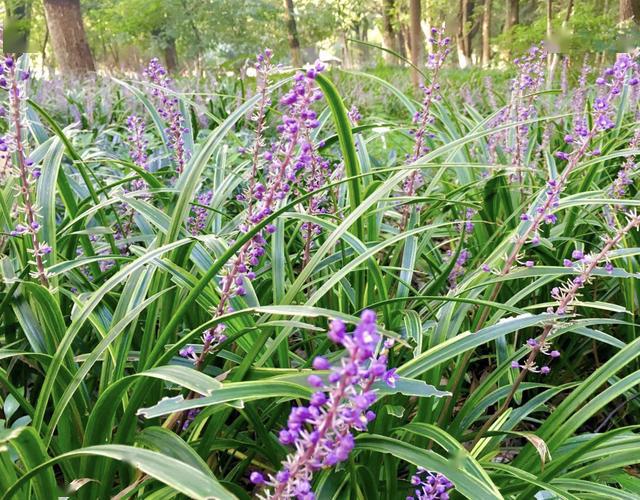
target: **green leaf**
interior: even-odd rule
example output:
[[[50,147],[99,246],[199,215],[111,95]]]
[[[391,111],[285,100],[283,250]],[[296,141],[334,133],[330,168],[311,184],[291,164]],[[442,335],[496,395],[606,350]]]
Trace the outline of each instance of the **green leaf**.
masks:
[[[53,474],[49,467],[64,460],[83,456],[102,457],[109,458],[127,463],[144,473],[171,487],[176,491],[195,499],[218,499],[222,500],[235,499],[236,497],[220,485],[218,481],[210,475],[203,473],[200,469],[164,454],[136,447],[120,445],[104,445],[83,448],[62,454],[53,459],[41,464],[24,475],[9,490],[4,493],[3,500],[9,500],[28,479],[42,471]],[[50,491],[55,491],[55,484],[39,498],[50,498]]]

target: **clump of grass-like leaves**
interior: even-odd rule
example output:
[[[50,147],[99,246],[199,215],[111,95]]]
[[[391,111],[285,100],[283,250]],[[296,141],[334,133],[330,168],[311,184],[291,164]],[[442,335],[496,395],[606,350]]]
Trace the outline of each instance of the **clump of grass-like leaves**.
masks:
[[[368,498],[638,498],[640,339],[637,331],[639,220],[637,215],[638,61],[622,54],[610,69],[594,69],[594,82],[582,77],[575,88],[547,91],[544,47],[535,47],[519,61],[505,106],[499,106],[488,87],[480,97],[441,94],[438,77],[449,50],[449,42],[437,28],[419,101],[381,80],[374,81],[406,118],[361,116],[333,85],[339,73],[318,63],[296,73],[281,73],[269,50],[258,56],[254,89],[234,108],[226,97],[194,97],[173,82],[156,60],[138,81],[99,81],[102,109],[55,117],[31,93],[27,57],[3,59],[0,215],[0,340],[1,425],[0,498],[47,498],[72,495],[78,498]]]

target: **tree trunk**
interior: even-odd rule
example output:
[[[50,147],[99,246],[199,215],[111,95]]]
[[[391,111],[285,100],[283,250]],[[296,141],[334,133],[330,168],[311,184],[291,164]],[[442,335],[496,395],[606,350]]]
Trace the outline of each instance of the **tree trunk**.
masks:
[[[395,0],[383,0],[383,43],[385,48],[398,52],[398,39],[395,32],[394,25],[394,21],[396,13],[395,8]],[[392,64],[397,62],[392,54],[385,52],[384,56],[386,64]]]
[[[31,18],[32,4],[32,0],[5,0],[6,21],[3,34],[3,49],[5,53],[12,53],[21,54],[29,51],[29,41]]]
[[[504,31],[507,32],[512,29],[515,25],[519,24],[519,0],[506,0],[506,8],[505,27]]]
[[[471,21],[474,5],[472,0],[460,0],[459,4],[458,21],[458,31],[457,38],[459,67],[464,68],[468,66],[472,63],[472,47],[471,43],[472,37],[472,31],[477,32],[477,25],[475,28],[469,26],[469,22]]]
[[[621,23],[631,20],[637,24],[640,24],[640,0],[620,0],[619,5],[619,19]]]
[[[554,53],[548,68],[547,88],[551,89],[553,85],[554,75],[556,69],[559,61],[559,47],[558,50]],[[552,18],[552,0],[547,0],[547,30],[549,39],[553,35],[551,22]],[[570,20],[573,10],[573,0],[569,0],[567,7],[567,11],[562,23],[563,30],[565,29]]]
[[[550,46],[553,34],[552,30],[553,12],[553,0],[546,0],[546,31],[547,41]],[[547,60],[548,70],[550,76],[548,84],[550,85],[552,84],[551,73],[551,68],[553,55],[549,49],[547,56]]]
[[[87,40],[82,20],[82,15],[80,5],[80,0],[43,0],[46,20],[57,64],[62,72],[66,74],[80,74],[95,71],[94,61]]]
[[[287,26],[288,40],[291,53],[292,63],[293,67],[300,67],[302,64],[300,50],[300,44],[297,29],[295,18],[295,12],[293,0],[285,0],[285,13]]]
[[[491,0],[484,0],[484,8],[482,22],[482,66],[486,68],[490,65],[491,51],[490,43],[491,31]]]
[[[468,63],[466,55],[465,38],[465,24],[467,5],[467,0],[459,0],[457,23],[457,32],[456,36],[458,59],[458,63],[461,69],[467,67]]]
[[[49,40],[49,31],[47,26],[45,33],[45,35],[41,51],[41,63],[43,67],[46,66],[47,45]]]
[[[410,35],[411,61],[414,66],[419,67],[421,63],[423,40],[421,26],[421,0],[409,0],[410,16]],[[416,69],[412,67],[412,82],[414,87],[418,88],[420,84],[420,75]]]
[[[174,38],[171,37],[166,40],[164,50],[164,56],[166,68],[169,73],[174,73],[177,69],[178,65],[176,44]]]
[[[408,37],[406,35],[407,30],[405,26],[401,26],[397,33],[397,40],[399,52],[402,57],[406,59],[408,51],[409,41]]]

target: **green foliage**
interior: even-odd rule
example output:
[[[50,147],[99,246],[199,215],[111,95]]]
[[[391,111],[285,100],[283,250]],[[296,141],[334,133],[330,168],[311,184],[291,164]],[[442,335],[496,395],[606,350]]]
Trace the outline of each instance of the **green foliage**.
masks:
[[[354,323],[363,307],[377,310],[382,335],[397,339],[388,359],[400,376],[395,388],[378,386],[377,417],[358,438],[350,460],[336,468],[317,471],[314,486],[319,498],[403,499],[413,491],[409,480],[418,466],[446,474],[455,485],[451,498],[640,498],[637,474],[640,440],[636,417],[640,408],[640,340],[637,329],[640,236],[630,232],[612,255],[613,270],[598,269],[572,314],[563,317],[547,312],[552,288],[576,273],[561,262],[575,247],[596,251],[609,230],[602,207],[640,205],[634,184],[624,200],[611,200],[609,188],[626,156],[640,153],[627,147],[635,130],[637,101],[626,95],[616,126],[597,139],[602,155],[583,158],[571,176],[556,211],[560,223],[543,231],[542,244],[526,250],[535,267],[519,266],[501,277],[480,270],[481,263],[499,264],[525,226],[518,216],[546,193],[547,181],[561,167],[552,156],[571,127],[571,95],[541,94],[538,117],[530,118],[531,166],[521,185],[509,182],[509,164],[490,162],[488,138],[502,130],[513,133],[514,124],[488,125],[496,110],[483,88],[486,72],[448,70],[443,77],[443,100],[436,102],[428,152],[414,165],[403,160],[412,147],[411,118],[419,104],[412,96],[404,68],[379,68],[369,73],[330,71],[317,82],[325,98],[317,106],[324,157],[344,166],[344,177],[323,188],[335,196],[337,214],[307,214],[302,208],[313,193],[297,191],[262,222],[246,232],[238,228],[246,209],[235,198],[250,177],[251,165],[236,149],[253,141],[251,111],[258,99],[249,80],[227,83],[223,93],[177,92],[194,146],[191,160],[179,178],[174,172],[163,123],[143,83],[121,80],[87,82],[84,92],[105,97],[96,107],[75,92],[73,112],[66,101],[50,111],[46,83],[28,105],[27,124],[31,157],[43,170],[34,195],[40,208],[42,231],[54,251],[45,260],[52,282],[48,289],[30,279],[30,254],[24,241],[11,237],[15,181],[0,186],[0,274],[0,396],[0,491],[4,498],[46,498],[59,495],[80,498],[247,498],[254,492],[247,478],[252,470],[276,471],[289,450],[276,439],[292,406],[304,404],[312,392],[306,381],[315,354],[338,359],[342,352],[325,339],[328,318]],[[219,277],[243,245],[268,223],[277,225],[246,296],[233,298],[233,310],[211,317],[220,299]],[[549,323],[556,325],[551,341],[563,352],[546,378],[532,372],[516,392],[513,405],[481,436],[476,435],[513,387],[511,363],[528,352],[524,343]],[[177,353],[188,344],[197,344],[204,329],[225,323],[228,337],[200,371]],[[124,122],[132,110],[146,117],[150,171],[131,163]],[[211,189],[204,231],[194,236],[187,232],[197,193]],[[140,41],[117,1],[101,5],[131,44]],[[312,221],[323,229],[307,262],[303,261],[302,223]],[[273,87],[267,140],[274,140],[278,98],[292,80],[285,74]],[[426,183],[412,200],[402,195],[402,182],[418,168]],[[472,254],[456,287],[449,285],[450,272],[463,247]],[[407,228],[397,229],[403,201],[418,207]],[[345,111],[356,101],[366,118],[354,127]],[[148,31],[170,15],[187,15],[147,11]],[[201,408],[188,428],[176,423],[184,411]],[[126,239],[114,239],[127,213],[133,229]],[[143,197],[128,189],[133,180],[145,180],[149,192]],[[467,208],[475,210],[473,232],[461,230]],[[509,74],[494,74],[498,88]],[[228,52],[243,52],[241,43]]]

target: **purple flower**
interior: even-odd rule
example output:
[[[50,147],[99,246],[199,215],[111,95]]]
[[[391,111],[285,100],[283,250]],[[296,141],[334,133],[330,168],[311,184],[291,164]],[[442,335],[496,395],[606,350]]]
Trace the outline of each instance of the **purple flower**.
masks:
[[[396,387],[396,383],[399,378],[397,374],[396,373],[396,368],[394,368],[386,372],[383,378],[386,384],[390,387],[394,388]]]
[[[344,323],[336,319],[330,324],[329,337],[346,349],[347,355],[332,369],[326,385],[319,376],[312,375],[308,378],[312,386],[320,390],[313,394],[308,407],[301,406],[292,408],[286,427],[279,432],[279,439],[282,444],[294,446],[295,450],[288,455],[281,470],[267,480],[253,472],[251,479],[254,484],[265,484],[269,489],[264,495],[279,498],[315,498],[311,485],[314,473],[320,469],[332,467],[348,458],[355,445],[353,431],[364,431],[376,414],[368,409],[377,400],[373,384],[382,378],[389,384],[395,384],[397,377],[394,370],[386,370],[386,349],[375,357],[374,352],[379,343],[380,336],[377,331],[375,312],[366,309],[361,316],[361,320],[352,334],[346,333]],[[325,369],[328,363],[322,358],[315,358],[314,365]]]
[[[201,411],[201,409],[199,408],[189,409],[182,423],[181,429],[183,431],[187,430],[196,417]]]
[[[635,156],[629,156],[624,162],[621,169],[619,170],[615,180],[609,188],[609,194],[615,198],[623,198],[627,192],[627,187],[633,183],[631,176],[638,168],[638,164],[636,163]],[[636,149],[640,147],[640,130],[636,130],[635,134],[629,143],[629,148]]]
[[[312,365],[315,370],[328,370],[331,366],[329,362],[326,358],[319,356],[313,360],[313,364]]]
[[[209,190],[197,196],[196,203],[192,207],[192,214],[187,219],[187,225],[189,232],[193,235],[201,234],[205,231],[208,219],[209,211],[207,207],[210,205],[213,198],[213,192]]]
[[[348,116],[352,124],[355,126],[362,120],[362,116],[359,111],[357,107],[354,105],[349,109]]]
[[[581,260],[584,258],[584,254],[581,250],[577,249],[572,252],[572,259],[577,260]]]
[[[462,249],[459,254],[453,267],[449,274],[448,278],[450,287],[454,288],[457,284],[458,279],[463,275],[466,270],[464,266],[468,260],[471,256],[471,253],[466,249]]]
[[[165,69],[157,58],[153,58],[144,72],[144,75],[154,87],[151,90],[151,95],[155,98],[158,108],[158,113],[162,118],[167,126],[165,132],[167,139],[167,145],[173,152],[176,165],[176,172],[179,174],[183,171],[190,154],[186,149],[184,135],[187,130],[184,124],[184,119],[179,107],[179,101],[172,90],[172,83]]]
[[[18,195],[16,213],[24,216],[22,223],[17,224],[15,230],[10,232],[11,236],[29,235],[31,247],[29,251],[34,257],[36,271],[31,275],[37,277],[43,286],[48,287],[48,274],[45,268],[43,257],[52,252],[52,248],[39,238],[38,234],[40,227],[38,209],[36,205],[34,187],[39,176],[40,171],[26,153],[28,145],[26,138],[27,134],[25,115],[26,81],[29,77],[29,73],[18,69],[12,56],[7,55],[0,58],[0,87],[8,92],[9,116],[8,125],[9,129],[6,136],[0,138],[0,184],[4,186],[7,179],[15,176]]]
[[[328,163],[321,161],[311,141],[311,132],[319,126],[316,113],[311,105],[323,97],[314,80],[317,73],[323,69],[322,64],[316,64],[312,75],[300,72],[295,75],[293,86],[280,100],[283,111],[281,121],[277,128],[277,138],[266,154],[260,154],[265,147],[263,135],[265,125],[265,114],[270,102],[267,85],[269,74],[273,68],[271,64],[271,51],[267,50],[258,56],[256,67],[258,75],[258,90],[261,96],[257,110],[253,117],[257,124],[256,136],[253,147],[247,150],[252,153],[252,173],[248,188],[239,198],[247,204],[246,217],[239,227],[241,233],[245,233],[271,215],[288,195],[300,176],[298,172],[315,166],[322,169],[328,169]],[[265,236],[274,232],[277,227],[269,225],[256,233],[238,252],[230,261],[219,280],[220,298],[214,314],[219,316],[230,310],[229,302],[233,297],[246,295],[245,280],[255,279],[256,274],[254,270],[266,252],[267,241]],[[189,221],[192,231],[202,231],[206,217],[204,212],[194,208],[194,215]],[[209,349],[206,345],[201,355],[196,361],[196,367],[200,366]],[[260,170],[265,172],[264,182],[257,181]]]
[[[448,492],[455,486],[449,481],[447,477],[441,474],[430,472],[418,466],[416,474],[411,477],[411,483],[415,488],[413,496],[408,496],[406,500],[448,500],[449,496]]]
[[[601,261],[607,261],[609,254],[631,230],[640,228],[640,216],[635,213],[627,213],[627,223],[612,236],[606,237],[604,246],[598,254],[585,260],[579,275],[569,280],[561,286],[552,288],[551,297],[558,302],[555,310],[551,307],[549,312],[561,315],[570,312],[574,301],[585,284],[589,282],[593,272]],[[551,371],[549,366],[543,366],[538,370],[533,359],[539,352],[553,359],[560,357],[560,352],[556,350],[550,350],[550,344],[547,339],[552,329],[552,325],[547,325],[538,339],[529,339],[527,343],[532,355],[524,364],[518,366],[525,370],[547,374]]]
[[[414,141],[413,151],[409,159],[411,163],[415,163],[430,150],[425,140],[429,137],[428,128],[435,120],[431,110],[433,102],[441,99],[438,79],[440,71],[450,51],[450,39],[444,36],[444,27],[440,28],[435,27],[431,34],[431,42],[434,52],[428,56],[427,66],[432,72],[429,84],[421,87],[423,94],[422,108],[414,116],[414,122],[417,128],[413,131]],[[423,183],[423,177],[419,170],[414,170],[406,179],[403,186],[404,195],[408,197],[414,196],[417,190]],[[409,217],[409,205],[404,205],[403,216],[400,227],[405,228]]]
[[[260,485],[264,483],[265,481],[264,476],[259,472],[256,471],[252,472],[250,476],[250,480],[253,484]]]
[[[147,152],[148,142],[145,138],[146,125],[143,119],[134,115],[130,115],[127,119],[127,126],[128,132],[127,141],[129,145],[129,154],[134,163],[145,170],[148,170],[148,159]]]

